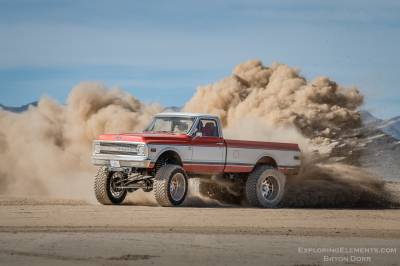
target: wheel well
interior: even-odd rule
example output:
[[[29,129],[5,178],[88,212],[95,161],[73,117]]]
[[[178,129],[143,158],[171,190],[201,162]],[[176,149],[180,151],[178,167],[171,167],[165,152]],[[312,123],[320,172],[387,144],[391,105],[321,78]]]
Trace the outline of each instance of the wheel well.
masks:
[[[272,157],[268,156],[265,156],[263,157],[257,161],[256,166],[261,165],[269,165],[275,168],[279,167],[278,166],[276,162]]]
[[[164,152],[158,157],[157,162],[160,161],[166,161],[166,160],[171,164],[176,164],[182,166],[182,162],[180,157],[178,153],[174,151],[170,150]]]
[[[182,162],[180,157],[178,153],[174,151],[170,150],[163,152],[158,158],[155,164],[154,171],[154,175],[158,170],[160,168],[167,163],[170,164],[174,164],[182,166]]]

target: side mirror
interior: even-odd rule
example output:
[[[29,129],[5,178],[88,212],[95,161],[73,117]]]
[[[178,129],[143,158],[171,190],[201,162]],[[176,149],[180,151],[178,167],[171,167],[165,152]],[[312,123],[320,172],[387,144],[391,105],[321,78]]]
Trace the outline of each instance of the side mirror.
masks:
[[[201,131],[196,131],[195,136],[196,137],[202,137],[203,135]]]

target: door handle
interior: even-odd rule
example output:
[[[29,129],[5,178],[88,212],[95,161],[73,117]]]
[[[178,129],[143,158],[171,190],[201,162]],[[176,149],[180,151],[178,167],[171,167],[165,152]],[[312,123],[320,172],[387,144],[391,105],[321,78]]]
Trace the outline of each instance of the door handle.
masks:
[[[222,142],[218,142],[220,143],[216,143],[216,145],[224,145],[224,143]]]

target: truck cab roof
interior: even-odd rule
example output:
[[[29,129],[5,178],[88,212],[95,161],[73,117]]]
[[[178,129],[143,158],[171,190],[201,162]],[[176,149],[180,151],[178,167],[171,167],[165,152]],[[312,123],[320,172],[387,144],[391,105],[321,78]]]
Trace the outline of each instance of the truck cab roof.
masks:
[[[208,118],[219,119],[219,117],[215,115],[206,114],[202,113],[198,113],[180,112],[163,112],[155,115],[157,117],[163,116],[180,117],[178,116],[187,117],[197,117]]]

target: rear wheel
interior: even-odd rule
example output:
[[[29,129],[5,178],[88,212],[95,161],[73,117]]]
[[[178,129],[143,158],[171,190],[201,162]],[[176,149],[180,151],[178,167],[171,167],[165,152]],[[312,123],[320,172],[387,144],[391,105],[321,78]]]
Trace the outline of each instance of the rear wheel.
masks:
[[[122,203],[125,198],[127,193],[126,189],[119,188],[121,181],[124,177],[123,173],[119,172],[109,173],[105,167],[99,168],[99,170],[96,176],[95,175],[94,186],[95,196],[99,203],[106,205],[114,204],[118,204]]]
[[[155,197],[158,203],[162,206],[176,206],[181,204],[184,200],[186,196],[188,189],[188,184],[187,177],[186,173],[182,167],[178,165],[168,164],[163,166],[158,170],[154,179],[153,188]]]
[[[246,197],[248,202],[251,206],[268,208],[272,208],[277,207],[283,198],[286,179],[285,175],[272,167],[263,165],[264,166],[258,166],[248,177],[246,184]]]

